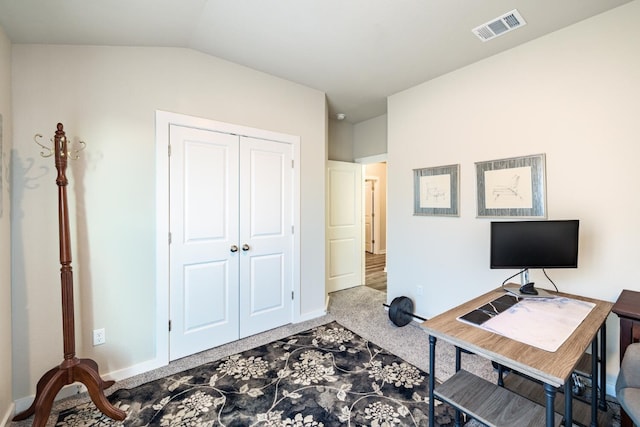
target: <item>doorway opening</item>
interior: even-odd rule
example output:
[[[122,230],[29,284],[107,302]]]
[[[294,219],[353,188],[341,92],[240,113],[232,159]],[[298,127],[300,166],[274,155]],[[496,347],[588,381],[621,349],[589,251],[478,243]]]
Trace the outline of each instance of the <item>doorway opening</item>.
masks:
[[[364,188],[363,193],[364,235],[365,285],[374,289],[385,292],[387,291],[386,248],[386,199],[387,177],[387,165],[385,161],[365,162],[363,166]]]

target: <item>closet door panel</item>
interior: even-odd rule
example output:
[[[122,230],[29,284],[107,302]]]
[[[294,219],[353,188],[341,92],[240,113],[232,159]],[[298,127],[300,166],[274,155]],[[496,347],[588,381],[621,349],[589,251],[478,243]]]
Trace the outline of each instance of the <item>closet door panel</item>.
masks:
[[[238,245],[238,171],[239,137],[217,132],[172,125],[170,129],[171,154],[170,159],[170,225],[171,239],[169,255],[170,261],[170,359],[174,360],[239,338],[238,289],[239,253],[230,251],[232,247]]]
[[[196,333],[200,329],[210,326],[222,324],[228,321],[229,313],[224,302],[228,300],[228,286],[212,286],[211,284],[227,282],[227,274],[228,262],[209,262],[184,265],[184,333]]]
[[[292,309],[292,257],[293,235],[292,185],[293,181],[292,149],[289,144],[244,137],[241,139],[240,216],[240,242],[246,250],[242,250],[240,264],[240,336],[244,337],[291,322]]]
[[[279,291],[286,285],[286,277],[284,269],[285,259],[282,253],[268,254],[261,256],[252,256],[249,269],[251,277],[249,282],[251,287],[250,291],[251,299],[250,313],[253,315],[266,314],[268,311],[280,309],[286,302],[286,295]],[[273,292],[274,288],[278,292]]]

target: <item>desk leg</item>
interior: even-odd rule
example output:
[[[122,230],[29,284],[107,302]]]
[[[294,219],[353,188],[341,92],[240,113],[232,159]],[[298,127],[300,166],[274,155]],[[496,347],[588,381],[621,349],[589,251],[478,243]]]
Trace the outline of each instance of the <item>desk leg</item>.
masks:
[[[564,424],[566,427],[570,427],[573,425],[572,402],[573,397],[572,394],[572,382],[571,376],[566,380],[564,385],[565,407],[565,412],[564,417],[565,421]]]
[[[456,346],[455,349],[456,353],[455,358],[455,371],[458,372],[461,368],[461,350],[460,348]],[[461,419],[461,411],[456,408],[455,411],[455,427],[459,427],[462,426]]]
[[[429,338],[429,427],[435,427],[435,405],[434,398],[435,376],[435,357],[436,337],[430,335]]]
[[[602,324],[600,331],[600,393],[599,408],[603,411],[607,411],[606,396],[606,322]]]
[[[591,406],[591,427],[597,427],[598,395],[598,341],[597,336],[593,338],[591,351],[592,355],[592,384],[591,397],[592,401]],[[606,387],[605,383],[601,383],[601,388],[604,390]],[[600,366],[601,372],[603,371],[603,367],[601,363]],[[603,398],[600,403],[604,402]]]
[[[498,370],[498,386],[503,387],[504,387],[504,369],[503,365],[499,364],[497,364]]]
[[[554,402],[556,393],[556,389],[552,385],[544,383],[544,387],[546,399],[546,426],[550,427],[554,426],[554,420],[555,416],[554,411]]]

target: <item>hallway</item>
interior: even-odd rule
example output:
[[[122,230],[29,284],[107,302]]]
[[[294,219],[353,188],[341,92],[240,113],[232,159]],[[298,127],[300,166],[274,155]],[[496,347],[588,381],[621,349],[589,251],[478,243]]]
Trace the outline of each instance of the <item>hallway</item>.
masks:
[[[384,270],[386,263],[386,254],[372,254],[368,252],[365,252],[365,261],[366,265],[365,270],[365,285],[374,289],[381,291],[386,292],[387,288],[387,274]]]

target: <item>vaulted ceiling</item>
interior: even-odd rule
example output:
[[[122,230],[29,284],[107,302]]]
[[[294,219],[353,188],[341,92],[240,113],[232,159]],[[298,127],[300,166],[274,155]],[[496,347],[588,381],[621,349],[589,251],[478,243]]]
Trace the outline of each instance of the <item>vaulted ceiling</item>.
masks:
[[[470,64],[623,4],[630,0],[291,0],[0,0],[0,25],[13,43],[77,44],[92,45],[184,47],[193,49],[323,91],[327,94],[331,114],[345,113],[350,122],[356,123],[385,113],[387,96]],[[516,9],[526,24],[489,41],[481,41],[471,30]]]

